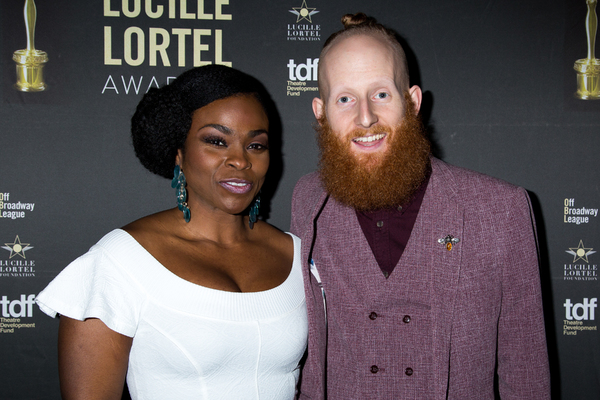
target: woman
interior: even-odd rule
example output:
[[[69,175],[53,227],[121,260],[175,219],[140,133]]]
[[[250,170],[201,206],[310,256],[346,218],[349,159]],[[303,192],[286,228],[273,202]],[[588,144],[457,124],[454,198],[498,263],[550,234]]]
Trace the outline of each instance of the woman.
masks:
[[[150,91],[141,101],[132,120],[132,135],[136,154],[146,169],[165,177],[173,177],[172,185],[176,190],[178,207],[145,217],[110,233],[58,275],[37,298],[40,308],[51,316],[60,315],[59,334],[59,372],[63,399],[120,399],[126,376],[132,399],[293,399],[299,372],[298,365],[306,347],[307,324],[299,255],[299,239],[256,219],[260,192],[269,164],[269,126],[265,92],[256,80],[231,68],[211,65],[187,71],[168,86]]]

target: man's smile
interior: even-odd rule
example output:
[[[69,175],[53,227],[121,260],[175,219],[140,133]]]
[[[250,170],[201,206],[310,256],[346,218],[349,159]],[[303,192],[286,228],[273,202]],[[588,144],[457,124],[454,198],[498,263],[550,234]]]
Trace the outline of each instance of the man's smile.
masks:
[[[376,146],[376,145],[381,143],[386,136],[388,134],[384,133],[378,133],[380,134],[368,135],[366,136],[353,138],[352,141],[358,145],[368,147]]]

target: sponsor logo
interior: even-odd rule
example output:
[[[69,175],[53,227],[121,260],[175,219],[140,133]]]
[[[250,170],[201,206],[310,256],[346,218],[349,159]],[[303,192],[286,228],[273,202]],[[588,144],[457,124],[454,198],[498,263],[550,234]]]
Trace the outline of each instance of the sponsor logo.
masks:
[[[573,304],[570,299],[566,299],[564,304],[565,310],[565,318],[568,320],[572,320],[574,319],[578,321],[585,320],[595,320],[595,310],[597,306],[597,298],[587,299],[589,298],[584,298],[582,303],[577,303]]]
[[[9,258],[12,258],[18,255],[26,260],[25,251],[29,250],[33,248],[29,243],[22,243],[18,235],[17,235],[13,243],[3,243],[6,245],[1,247],[4,249],[10,251],[10,255]]]
[[[307,5],[306,0],[303,0],[301,7],[293,7],[289,12],[297,16],[296,23],[300,22],[304,20],[309,21],[307,22],[312,23],[312,16],[317,13],[320,13],[314,8],[309,8]]]
[[[312,17],[319,12],[314,8],[308,7],[306,0],[303,0],[301,7],[293,7],[289,12],[296,16],[295,23],[291,23],[287,24],[287,40],[292,41],[321,41],[320,31],[321,33],[321,28],[319,24],[314,24]]]
[[[570,248],[565,252],[573,256],[572,262],[564,265],[563,279],[571,281],[598,281],[598,264],[590,264],[589,259],[590,256],[596,253],[593,248],[584,246],[583,240],[580,240],[578,246]]]
[[[596,218],[598,215],[598,208],[592,208],[582,207],[576,206],[575,198],[564,198],[564,213],[563,222],[565,223],[578,225],[585,224],[589,223],[592,218]]]
[[[15,202],[10,202],[10,193],[0,193],[0,218],[10,219],[14,220],[17,219],[21,219],[26,217],[28,212],[33,212],[35,207],[35,203],[28,203],[19,201]]]
[[[27,255],[26,252],[34,248],[31,244],[22,242],[17,234],[13,242],[4,243],[3,249],[9,252],[7,255],[9,259],[0,260],[0,277],[35,277],[35,260],[27,259]]]
[[[299,96],[303,93],[308,92],[313,92],[313,96],[318,91],[318,87],[316,84],[318,77],[318,68],[319,58],[311,59],[313,58],[307,58],[305,62],[298,62],[294,59],[290,59],[287,64],[288,72],[288,76],[286,92],[286,96]],[[307,86],[307,82],[312,84],[308,85]]]
[[[583,241],[581,239],[577,248],[570,248],[566,252],[573,255],[574,256],[573,261],[574,262],[581,260],[585,261],[587,264],[588,260],[588,256],[597,252],[592,249],[593,248],[588,248],[584,247]]]
[[[289,74],[289,81],[317,81],[318,75],[318,68],[319,58],[313,59],[307,57],[306,63],[296,63],[296,60],[290,59],[287,65]]]
[[[578,333],[590,331],[597,331],[597,325],[589,321],[595,321],[595,311],[597,307],[597,298],[583,298],[582,303],[573,303],[570,299],[566,299],[563,305],[565,309],[565,318],[563,321],[563,335],[576,336]]]
[[[35,328],[35,323],[25,323],[21,320],[24,318],[29,318],[33,317],[33,306],[35,302],[35,294],[21,294],[19,299],[9,300],[7,296],[3,295],[0,300],[1,312],[2,314],[0,318],[0,333],[5,334],[11,334],[21,329],[28,328]]]

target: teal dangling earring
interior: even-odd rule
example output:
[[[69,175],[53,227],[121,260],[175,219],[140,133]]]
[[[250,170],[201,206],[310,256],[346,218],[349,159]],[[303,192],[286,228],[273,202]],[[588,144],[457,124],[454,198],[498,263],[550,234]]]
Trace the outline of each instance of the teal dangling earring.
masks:
[[[184,220],[189,223],[191,216],[190,210],[187,204],[187,192],[185,188],[186,184],[185,176],[179,165],[176,165],[174,171],[174,177],[171,183],[171,187],[176,189],[176,192],[178,209],[183,212]]]
[[[260,204],[260,193],[256,198],[250,209],[249,216],[249,225],[250,229],[253,229],[254,224],[257,220],[258,214],[259,214]]]

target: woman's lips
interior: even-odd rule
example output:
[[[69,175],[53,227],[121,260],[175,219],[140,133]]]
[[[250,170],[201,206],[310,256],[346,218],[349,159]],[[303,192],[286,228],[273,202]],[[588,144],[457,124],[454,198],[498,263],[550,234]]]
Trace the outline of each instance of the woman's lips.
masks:
[[[249,181],[237,179],[226,179],[228,180],[223,180],[218,183],[227,190],[233,193],[238,194],[243,194],[249,192],[252,188],[253,184]]]

